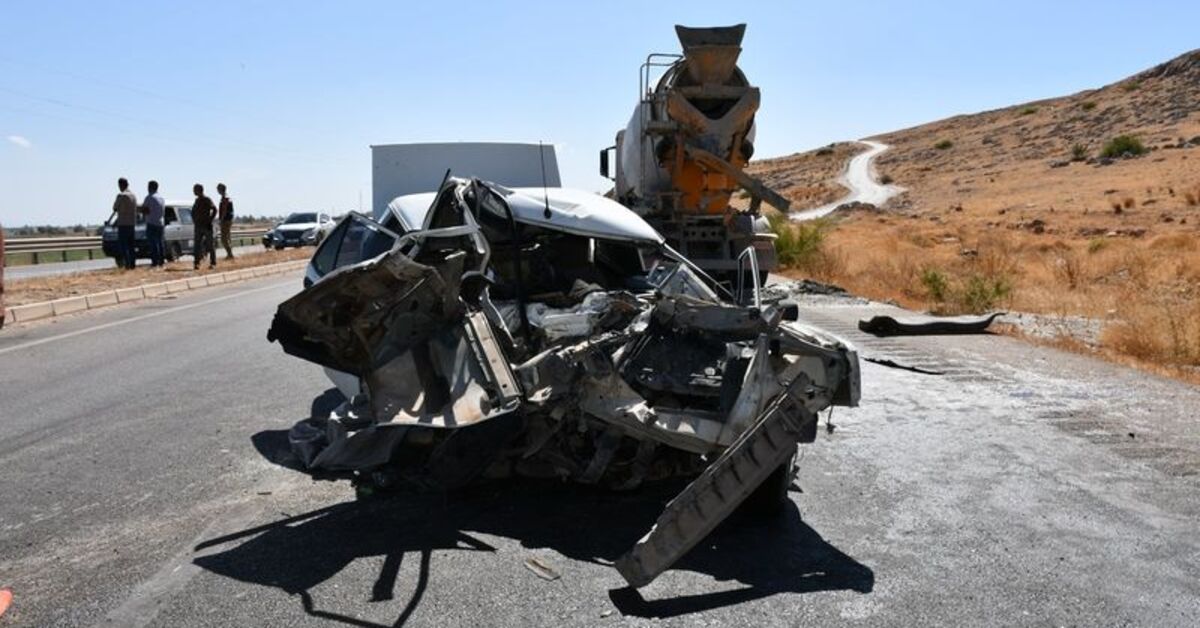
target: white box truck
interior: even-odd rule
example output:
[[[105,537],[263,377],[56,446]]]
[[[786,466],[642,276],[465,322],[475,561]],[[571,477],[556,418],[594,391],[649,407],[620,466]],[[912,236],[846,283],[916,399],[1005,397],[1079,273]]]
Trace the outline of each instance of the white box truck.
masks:
[[[507,187],[562,187],[555,151],[553,144],[458,142],[372,145],[372,195],[371,216],[379,217],[391,201],[400,196],[411,194],[436,191],[448,169],[457,177],[473,177],[501,184]]]

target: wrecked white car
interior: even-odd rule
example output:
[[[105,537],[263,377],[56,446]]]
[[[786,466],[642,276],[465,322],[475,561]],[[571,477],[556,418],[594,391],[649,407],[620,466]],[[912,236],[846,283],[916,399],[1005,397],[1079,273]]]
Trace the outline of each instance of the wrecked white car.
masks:
[[[378,222],[356,214],[342,220],[313,258],[305,290],[280,305],[268,337],[288,352],[355,380],[357,393],[331,415],[299,423],[289,435],[293,449],[313,474],[349,478],[364,492],[383,488],[450,489],[476,480],[516,476],[566,479],[620,490],[679,475],[696,478],[668,506],[648,533],[616,565],[631,586],[644,586],[678,559],[743,502],[783,503],[798,444],[815,440],[818,412],[832,405],[856,405],[859,394],[858,356],[843,342],[795,320],[795,304],[762,301],[758,285],[723,287],[668,247],[656,231],[630,210],[599,195],[559,188],[514,190],[480,180],[447,178],[438,192],[397,198]]]

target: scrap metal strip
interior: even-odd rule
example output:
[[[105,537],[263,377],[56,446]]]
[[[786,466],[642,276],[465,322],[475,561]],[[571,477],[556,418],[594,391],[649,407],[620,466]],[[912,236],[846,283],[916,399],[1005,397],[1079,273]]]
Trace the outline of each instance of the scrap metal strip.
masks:
[[[668,504],[652,529],[615,563],[616,568],[632,587],[645,586],[677,561],[702,540],[781,465],[793,454],[806,424],[817,419],[803,404],[803,396],[810,385],[806,378],[800,377],[765,410],[756,424],[745,432],[695,480]]]

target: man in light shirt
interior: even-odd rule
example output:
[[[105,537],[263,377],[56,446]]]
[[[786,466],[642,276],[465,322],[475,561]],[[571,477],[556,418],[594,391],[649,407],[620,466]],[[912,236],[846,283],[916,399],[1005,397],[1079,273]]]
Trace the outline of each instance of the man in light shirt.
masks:
[[[165,204],[163,198],[158,193],[158,182],[151,179],[148,183],[148,195],[144,200],[140,211],[146,215],[145,227],[152,267],[162,267],[164,263],[165,248],[164,239],[164,218]]]
[[[134,269],[136,257],[135,240],[135,230],[138,205],[137,199],[133,192],[128,189],[128,181],[123,177],[118,180],[119,192],[114,201],[113,208],[116,218],[120,256],[118,261],[122,269]]]

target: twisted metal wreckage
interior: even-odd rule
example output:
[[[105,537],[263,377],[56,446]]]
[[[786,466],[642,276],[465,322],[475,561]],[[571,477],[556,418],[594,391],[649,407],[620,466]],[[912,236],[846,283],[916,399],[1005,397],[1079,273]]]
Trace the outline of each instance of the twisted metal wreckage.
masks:
[[[727,289],[668,246],[660,234],[624,206],[598,195],[560,188],[511,190],[488,182],[447,177],[438,192],[398,197],[379,222],[352,213],[313,257],[313,285],[280,305],[269,334],[286,352],[358,379],[359,391],[328,417],[302,421],[290,433],[293,450],[313,473],[351,478],[360,487],[454,488],[478,479],[510,476],[555,477],[622,490],[670,477],[696,478],[665,507],[656,524],[615,566],[632,586],[644,586],[681,557],[745,500],[783,503],[798,444],[815,440],[818,412],[832,405],[856,405],[860,391],[856,351],[840,340],[796,320],[797,306],[783,297],[788,290],[764,291],[751,279]],[[738,277],[757,277],[753,255],[746,254]]]

